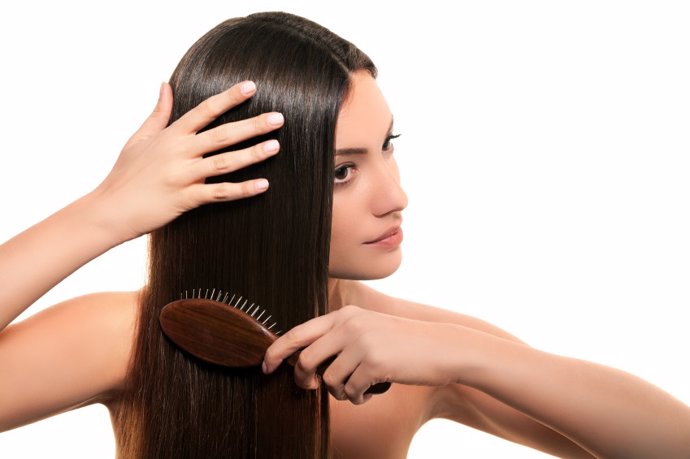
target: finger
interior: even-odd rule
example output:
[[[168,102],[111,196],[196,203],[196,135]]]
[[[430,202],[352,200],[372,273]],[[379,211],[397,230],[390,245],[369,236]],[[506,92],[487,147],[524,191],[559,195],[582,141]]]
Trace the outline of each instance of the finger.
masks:
[[[165,128],[168,124],[172,110],[173,104],[173,100],[172,89],[168,83],[164,82],[161,86],[159,94],[159,100],[153,112],[143,127],[145,127],[144,132],[145,135],[152,134],[160,131]],[[149,128],[152,132],[148,132]]]
[[[191,186],[187,192],[189,196],[189,208],[184,210],[186,211],[204,204],[218,202],[231,201],[257,195],[266,191],[269,186],[269,182],[265,179],[261,178],[237,183],[226,182],[211,184],[199,184]]]
[[[279,366],[282,361],[300,349],[304,348],[329,331],[333,325],[333,317],[330,313],[310,320],[293,328],[279,338],[268,348],[264,357],[263,367],[266,374],[270,373]]]
[[[168,124],[173,106],[172,91],[170,85],[164,82],[160,85],[159,98],[153,112],[148,117],[137,131],[131,138],[128,143],[129,144],[151,137],[164,129]]]
[[[372,374],[368,371],[366,365],[359,365],[352,373],[344,386],[344,391],[346,398],[356,405],[362,404],[370,398],[372,394],[365,395],[365,391],[374,384],[386,381],[379,380],[375,380]]]
[[[306,389],[315,389],[318,385],[314,386],[314,381],[318,381],[317,372],[327,371],[333,364],[334,357],[339,355],[343,349],[346,342],[345,338],[336,336],[337,331],[323,335],[317,339],[305,349],[301,351],[298,359],[295,365],[294,377],[297,385]],[[331,378],[332,382],[339,382]],[[324,382],[328,383],[325,379]]]
[[[182,116],[174,123],[175,127],[180,129],[187,133],[195,133],[202,129],[228,110],[242,103],[252,96],[256,91],[256,86],[254,82],[250,81],[244,81],[233,86],[229,89],[220,93],[210,97]]]
[[[348,396],[345,390],[345,386],[352,374],[358,367],[362,361],[362,355],[348,349],[347,351],[340,353],[323,374],[322,379],[331,394],[338,400],[347,400]]]
[[[190,149],[201,154],[218,150],[222,148],[272,131],[280,127],[284,124],[284,118],[282,114],[275,112],[260,115],[255,117],[234,122],[224,124],[199,134],[195,136],[193,141],[196,145]]]
[[[270,140],[246,149],[216,155],[203,159],[189,171],[190,175],[190,181],[195,182],[202,180],[207,177],[220,175],[232,172],[243,168],[250,165],[264,160],[278,153],[280,146],[278,140]]]

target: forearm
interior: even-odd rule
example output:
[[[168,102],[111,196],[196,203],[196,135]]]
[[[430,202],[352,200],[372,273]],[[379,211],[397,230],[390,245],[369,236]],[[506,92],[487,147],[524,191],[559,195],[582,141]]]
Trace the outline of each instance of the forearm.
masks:
[[[618,370],[584,361],[558,356],[539,351],[524,345],[499,338],[483,336],[475,334],[471,352],[458,353],[457,382],[474,387],[511,406],[566,436],[600,457],[642,458],[653,457],[687,457],[690,453],[690,408],[654,386],[634,376]],[[462,348],[468,349],[467,337],[463,337]]]
[[[252,147],[207,158],[202,157],[209,151],[216,151],[282,127],[283,119],[279,113],[267,113],[234,123],[225,124],[203,132],[199,132],[228,110],[252,97],[256,90],[255,83],[245,81],[209,98],[169,125],[172,103],[172,93],[169,85],[162,84],[159,101],[154,111],[124,147],[110,173],[95,190],[0,246],[0,331],[24,310],[59,282],[83,265],[118,244],[161,227],[185,212],[204,204],[247,198],[265,192],[269,183],[264,179],[253,179],[238,183],[204,183],[207,177],[227,174],[261,161],[278,153],[280,145],[274,141],[259,142]]]
[[[0,331],[39,298],[61,281],[89,261],[124,241],[126,238],[119,236],[112,222],[108,221],[108,210],[98,204],[96,193],[91,193],[74,202],[6,242],[0,246],[0,288],[2,292],[0,299]]]

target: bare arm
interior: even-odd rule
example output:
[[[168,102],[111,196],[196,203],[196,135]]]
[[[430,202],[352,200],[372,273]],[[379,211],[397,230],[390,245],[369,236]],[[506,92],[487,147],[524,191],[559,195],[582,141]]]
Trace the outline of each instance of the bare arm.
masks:
[[[615,458],[646,458],[650,457],[687,458],[690,454],[690,408],[667,393],[639,378],[622,371],[590,362],[549,354],[509,340],[487,336],[483,333],[456,329],[463,344],[455,354],[456,382],[479,390],[562,434],[598,457]]]
[[[123,241],[106,223],[102,209],[94,195],[87,195],[74,202],[0,246],[0,287],[4,293],[0,299],[0,329],[4,328],[21,313],[54,286],[84,264]]]
[[[624,458],[647,457],[688,457],[690,453],[690,408],[660,389],[631,374],[591,362],[554,355],[531,348],[501,329],[478,319],[446,310],[395,299],[390,305],[388,312],[420,320],[454,324],[486,333],[476,335],[476,345],[464,342],[453,355],[458,356],[459,374],[454,383],[437,389],[433,403],[436,416],[452,419],[499,436],[563,457],[619,457]]]
[[[388,297],[371,289],[367,289],[386,313],[418,320],[460,325],[464,329],[480,331],[476,345],[462,344],[453,355],[466,359],[475,359],[487,373],[474,369],[463,369],[453,384],[438,387],[432,402],[435,416],[447,418],[531,447],[564,457],[591,457],[590,452],[602,457],[648,457],[636,442],[646,442],[648,448],[676,447],[681,458],[690,455],[690,408],[658,388],[631,374],[595,363],[558,356],[536,350],[500,328],[478,319],[448,310]],[[492,344],[503,348],[494,354],[490,351]],[[656,452],[657,457],[667,457],[664,452]],[[481,374],[481,381],[470,379]],[[615,450],[629,445],[629,450]],[[572,411],[570,404],[581,411]]]
[[[449,418],[540,450],[567,457],[645,458],[651,457],[686,458],[690,456],[690,408],[658,388],[628,373],[593,363],[554,355],[531,348],[503,331],[482,321],[439,309],[414,304],[380,297],[377,308],[380,312],[348,306],[306,322],[288,331],[268,349],[265,358],[267,372],[273,371],[285,357],[303,347],[294,373],[297,384],[311,390],[319,385],[314,372],[328,357],[337,356],[324,373],[323,380],[334,397],[360,404],[369,400],[363,393],[373,382],[390,381],[405,384],[437,386],[431,407],[436,416]]]
[[[226,173],[264,159],[276,152],[278,148],[266,151],[267,142],[239,152],[227,153],[209,158],[201,158],[203,154],[276,129],[280,124],[269,124],[269,114],[221,126],[201,134],[195,134],[222,113],[251,96],[254,89],[243,95],[239,85],[209,99],[166,128],[172,106],[171,88],[166,84],[162,87],[160,100],[154,112],[126,145],[108,177],[93,191],[0,246],[0,288],[3,294],[0,298],[0,330],[54,286],[84,264],[120,243],[139,236],[165,224],[184,212],[205,203],[251,196],[264,190],[256,188],[258,180],[235,184],[204,184],[204,177]]]
[[[92,403],[108,403],[117,399],[118,392],[124,385],[134,335],[136,311],[138,303],[136,292],[89,294],[69,300],[44,310],[19,323],[13,324],[0,334],[0,432],[27,424],[52,415]]]
[[[204,158],[204,154],[272,131],[282,125],[282,117],[264,114],[197,133],[220,115],[253,95],[256,86],[249,84],[249,92],[242,83],[206,100],[166,128],[172,105],[171,88],[164,84],[156,110],[126,145],[109,175],[96,189],[0,246],[0,372],[0,430],[7,429],[94,401],[105,401],[122,383],[131,345],[135,300],[116,294],[91,295],[74,299],[41,312],[20,323],[8,326],[15,318],[55,285],[90,260],[123,242],[151,231],[167,223],[186,211],[203,204],[252,196],[265,191],[267,183],[260,179],[237,183],[205,184],[205,178],[230,172],[262,160],[278,152],[277,141],[267,141],[248,148]]]

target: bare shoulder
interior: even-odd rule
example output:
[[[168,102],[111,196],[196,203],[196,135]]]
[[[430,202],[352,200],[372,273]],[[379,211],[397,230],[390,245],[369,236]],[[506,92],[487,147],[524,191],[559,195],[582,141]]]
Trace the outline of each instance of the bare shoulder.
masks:
[[[0,379],[0,431],[15,427],[90,403],[110,403],[124,385],[134,338],[139,292],[101,292],[80,296],[60,303],[39,312],[21,322],[11,325],[0,333],[0,365],[4,370]]]
[[[36,319],[48,317],[56,319],[60,318],[67,320],[71,323],[79,322],[82,326],[87,322],[94,327],[104,327],[111,328],[130,324],[136,317],[139,301],[140,291],[119,291],[117,292],[96,292],[82,295],[63,301],[32,316],[17,325],[27,324]]]
[[[564,437],[513,408],[477,389],[460,384],[450,384],[434,387],[426,393],[425,403],[426,419],[443,418],[452,420],[509,440],[529,445],[543,445],[555,451],[583,454],[581,450]],[[381,312],[419,320],[452,323],[482,331],[502,338],[519,342],[521,341],[502,329],[477,318],[436,307],[404,300],[386,295],[360,283],[355,289],[363,305],[376,305],[370,309]]]
[[[453,323],[485,332],[507,339],[521,341],[506,331],[485,321],[474,317],[438,307],[414,302],[390,296],[380,292],[358,281],[356,288],[357,296],[363,305],[370,309],[389,314],[419,320],[438,322]]]

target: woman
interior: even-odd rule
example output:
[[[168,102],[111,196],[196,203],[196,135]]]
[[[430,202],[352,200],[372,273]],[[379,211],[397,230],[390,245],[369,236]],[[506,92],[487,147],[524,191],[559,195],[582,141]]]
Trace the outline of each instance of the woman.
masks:
[[[300,387],[315,388],[314,368],[330,355],[339,354],[322,379],[333,396],[331,433],[334,453],[355,457],[402,457],[415,430],[429,418],[447,417],[533,447],[563,456],[682,457],[688,450],[688,408],[666,394],[634,377],[600,366],[546,354],[527,347],[503,331],[475,319],[387,297],[351,280],[384,277],[396,269],[400,261],[400,215],[406,204],[391,151],[392,117],[369,69],[353,68],[336,117],[333,210],[328,287],[329,313],[294,328],[266,352],[265,373],[274,372],[283,358],[306,345],[294,374]],[[194,133],[243,98],[235,88],[206,106],[191,112],[163,131],[167,116],[155,116],[125,149],[109,178],[97,190],[1,247],[3,279],[11,279],[2,308],[3,326],[69,272],[110,247],[155,228],[200,203],[251,195],[251,191],[197,183],[220,165],[226,171],[223,161],[201,160],[199,155],[253,136],[234,129],[216,129],[195,137]],[[2,426],[7,428],[85,403],[101,401],[112,407],[115,423],[132,414],[122,408],[137,405],[120,392],[132,380],[127,365],[132,352],[138,302],[136,294],[101,294],[75,299],[4,331],[0,343],[0,357],[10,376],[2,381],[2,393],[13,393],[13,399],[3,403]],[[189,170],[190,153],[180,153],[179,165],[168,172],[154,169],[153,154],[169,155],[170,144],[182,149],[187,144],[194,150],[195,166],[180,180],[180,170]],[[81,348],[88,342],[90,351],[69,362],[48,359],[48,350]],[[384,380],[395,382],[390,392],[365,402],[362,393],[370,384]],[[37,253],[51,254],[41,267],[31,265]],[[82,225],[96,229],[71,235],[64,229]],[[273,127],[258,122],[250,134],[264,134]],[[263,151],[263,143],[251,150],[262,158],[276,150]],[[27,387],[20,383],[31,375],[37,386]],[[162,113],[171,97],[164,87]],[[51,241],[55,235],[64,235],[58,248]],[[122,423],[115,430],[126,437]],[[647,422],[651,411],[656,415],[653,423]],[[152,186],[158,176],[162,185]],[[396,423],[386,422],[395,414]],[[631,406],[630,397],[640,402]]]

